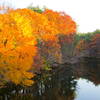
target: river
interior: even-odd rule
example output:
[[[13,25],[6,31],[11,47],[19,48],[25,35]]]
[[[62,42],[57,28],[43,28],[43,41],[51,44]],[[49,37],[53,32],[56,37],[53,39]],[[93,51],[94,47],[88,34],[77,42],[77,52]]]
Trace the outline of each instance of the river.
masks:
[[[0,100],[100,100],[100,59],[96,59],[92,58],[93,59],[85,58],[84,60],[79,63],[72,65],[63,64],[63,65],[57,67],[50,71],[43,71],[42,74],[38,74],[36,78],[35,79],[35,83],[33,86],[26,88],[21,87],[17,88],[9,86],[9,87],[4,89],[0,89],[0,95],[1,93]]]

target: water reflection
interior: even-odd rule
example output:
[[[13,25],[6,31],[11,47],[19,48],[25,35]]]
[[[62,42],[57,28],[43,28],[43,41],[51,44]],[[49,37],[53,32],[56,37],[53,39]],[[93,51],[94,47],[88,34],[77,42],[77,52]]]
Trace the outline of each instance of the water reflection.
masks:
[[[92,82],[96,85],[99,85],[100,83],[100,58],[86,58],[82,61],[84,62],[79,63],[79,65],[77,65],[73,68],[74,72],[73,70],[74,73],[74,76],[77,78],[81,78],[86,79]]]
[[[48,72],[44,71],[36,77],[36,83],[31,87],[27,88],[23,88],[19,86],[19,89],[17,86],[17,88],[13,86],[12,88],[6,89],[6,92],[4,90],[0,90],[0,95],[1,93],[0,100],[85,100],[83,99],[82,99],[82,95],[78,95],[82,92],[84,91],[80,91],[82,90],[77,88],[78,87],[85,88],[91,85],[92,88],[94,85],[92,84],[99,85],[100,83],[100,68],[99,59],[93,59],[84,58],[81,62],[73,66],[71,65],[63,65],[53,70]],[[89,83],[85,82],[87,84],[84,84],[84,81],[81,81],[80,83],[80,78],[93,82],[93,84]],[[86,88],[84,92],[88,94],[89,91]],[[96,89],[100,91],[100,88],[98,88]],[[10,91],[7,92],[7,90],[8,90]],[[79,92],[79,93],[77,92],[78,90]],[[3,93],[1,92],[4,91]],[[98,100],[97,98],[96,100]],[[89,95],[88,96],[89,98]],[[95,95],[94,96],[95,98]]]
[[[77,85],[77,94],[76,92],[77,96],[75,100],[100,100],[100,85],[96,86],[90,81],[88,81],[84,79],[79,79]]]

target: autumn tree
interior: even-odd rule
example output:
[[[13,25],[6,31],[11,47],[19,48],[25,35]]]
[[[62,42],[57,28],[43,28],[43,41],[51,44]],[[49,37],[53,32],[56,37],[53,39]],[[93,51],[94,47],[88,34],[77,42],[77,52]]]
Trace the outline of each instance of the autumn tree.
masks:
[[[59,38],[62,35],[64,35],[68,37],[70,35],[74,35],[76,31],[76,25],[75,23],[70,16],[66,15],[65,13],[57,12],[50,10],[46,9],[44,12],[40,13],[33,11],[30,9],[25,9],[27,8],[23,9],[9,10],[5,13],[0,15],[0,61],[0,81],[1,85],[8,82],[12,82],[16,84],[25,85],[31,86],[30,85],[34,82],[31,80],[35,75],[35,71],[46,64],[45,62],[53,62],[51,61],[61,62],[61,55],[62,57],[61,48],[61,42]],[[64,43],[66,43],[71,40],[69,40]]]
[[[29,72],[32,68],[33,61],[33,57],[34,57],[37,51],[36,46],[36,39],[32,36],[30,35],[31,29],[32,28],[27,17],[25,20],[25,17],[24,17],[15,11],[13,11],[13,12],[5,14],[1,14],[0,17],[0,50],[0,78],[1,76],[0,83],[2,84],[8,82],[12,82],[16,84],[29,85],[30,85],[34,82],[31,80],[30,80],[34,75],[30,72]]]

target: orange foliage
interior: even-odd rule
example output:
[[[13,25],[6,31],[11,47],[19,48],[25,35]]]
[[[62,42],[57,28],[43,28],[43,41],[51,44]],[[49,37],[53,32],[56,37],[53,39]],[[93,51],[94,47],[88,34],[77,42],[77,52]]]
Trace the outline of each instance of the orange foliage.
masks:
[[[10,81],[16,84],[29,85],[30,85],[34,82],[30,79],[33,77],[34,77],[34,73],[30,72],[36,65],[34,61],[35,59],[36,61],[35,57],[40,60],[42,61],[40,55],[41,57],[44,52],[44,55],[43,56],[47,55],[47,58],[53,56],[51,57],[56,57],[55,59],[59,58],[61,56],[60,52],[59,35],[62,34],[68,35],[70,34],[74,34],[76,31],[76,26],[75,22],[71,19],[72,18],[64,13],[61,13],[55,12],[51,10],[45,10],[43,14],[42,12],[41,14],[28,9],[18,9],[16,10],[10,10],[6,13],[4,14],[0,14],[0,58],[0,76],[4,77],[1,79],[0,80],[2,82],[10,82]],[[43,45],[39,47],[38,45],[39,43],[37,42],[41,42],[42,44]],[[34,67],[31,66],[35,65],[34,66]]]
[[[67,15],[63,12],[55,12],[51,10],[47,9],[46,9],[43,14],[46,16],[51,23],[51,24],[55,26],[55,27],[58,31],[57,34],[66,34],[64,35],[68,34],[72,34],[76,32],[76,24],[72,19],[71,17]]]
[[[27,24],[29,22],[24,19],[26,18],[22,19],[23,17],[22,16],[18,17],[16,12],[16,16],[12,16],[12,13],[8,13],[10,14],[4,14],[0,15],[0,22],[3,22],[1,23],[0,24],[0,73],[3,77],[2,81],[6,81],[8,82],[10,81],[15,83],[16,84],[31,85],[34,82],[30,82],[30,80],[33,76],[34,75],[30,72],[28,72],[32,69],[33,59],[33,58],[36,54],[37,50],[35,44],[36,46],[36,41],[35,37],[31,36],[30,38],[30,34],[31,32],[28,28],[32,28],[33,27],[29,24]],[[20,24],[23,20],[24,23],[26,21],[26,23],[23,27],[23,30]],[[25,26],[26,24],[27,29],[29,31],[25,31]],[[18,18],[14,19],[14,17],[16,17]],[[27,84],[23,84],[27,82]],[[19,24],[16,23],[20,22],[19,23]],[[29,84],[28,83],[29,80]]]

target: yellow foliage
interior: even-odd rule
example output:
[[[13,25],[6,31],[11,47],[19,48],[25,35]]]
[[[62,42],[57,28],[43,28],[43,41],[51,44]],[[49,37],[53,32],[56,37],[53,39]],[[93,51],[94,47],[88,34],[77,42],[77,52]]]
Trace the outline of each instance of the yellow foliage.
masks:
[[[34,63],[33,58],[36,55],[37,51],[36,44],[36,40],[34,36],[32,34],[32,27],[29,19],[24,17],[15,11],[15,12],[13,11],[7,14],[4,14],[0,15],[0,48],[0,75],[4,76],[3,77],[2,81],[10,82],[10,81],[16,84],[19,84],[25,85],[27,84],[22,84],[23,82],[23,81],[29,80],[29,83],[27,83],[29,85],[31,83],[30,80],[33,76],[31,72],[29,72],[32,68],[32,64]],[[27,82],[24,82],[25,83]]]
[[[40,40],[44,42],[45,46],[43,50],[44,53],[45,51],[49,54],[47,55],[55,56],[56,58],[60,56],[60,49],[59,40],[58,36],[61,34],[72,34],[76,32],[76,26],[74,21],[68,16],[62,13],[54,12],[50,10],[46,10],[43,14],[42,12],[41,14],[28,9],[18,9],[16,10],[10,10],[6,13],[4,14],[0,14],[0,76],[1,76],[4,78],[0,79],[0,81],[5,82],[12,82],[16,84],[20,84],[29,86],[34,82],[30,79],[33,77],[34,77],[34,73],[30,72],[34,66],[33,65],[35,64],[34,59],[37,55],[39,53],[36,44],[37,46],[37,40]]]
[[[24,84],[27,86],[32,86],[30,85],[34,84],[34,81],[30,80],[24,80],[23,83]]]

